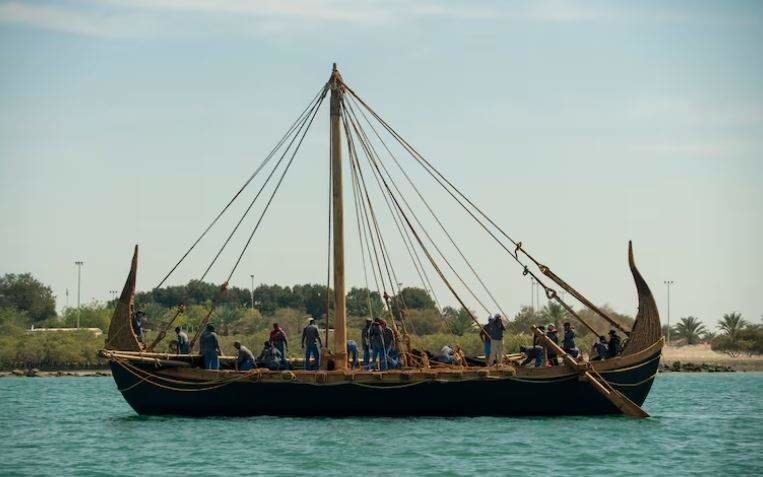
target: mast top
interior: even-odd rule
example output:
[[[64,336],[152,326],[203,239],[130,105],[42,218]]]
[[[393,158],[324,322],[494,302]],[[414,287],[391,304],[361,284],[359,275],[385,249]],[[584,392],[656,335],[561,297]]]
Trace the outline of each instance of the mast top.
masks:
[[[342,77],[337,67],[337,63],[333,63],[332,71],[331,76],[329,81],[332,89],[339,89],[339,87],[342,83]]]

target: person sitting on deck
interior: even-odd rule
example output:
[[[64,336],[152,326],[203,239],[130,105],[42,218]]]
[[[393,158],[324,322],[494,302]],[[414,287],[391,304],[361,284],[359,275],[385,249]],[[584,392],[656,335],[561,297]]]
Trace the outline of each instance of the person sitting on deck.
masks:
[[[319,329],[315,324],[315,319],[311,317],[308,321],[308,325],[303,329],[301,341],[301,345],[302,349],[305,349],[304,368],[307,370],[312,369],[319,369],[320,365],[320,358],[319,349],[322,345]],[[311,364],[311,358],[314,357],[315,361],[314,365]]]
[[[188,335],[180,327],[176,327],[175,330],[177,336],[178,350],[178,354],[190,354],[190,343]]]
[[[238,370],[243,371],[247,371],[253,369],[255,366],[255,358],[252,352],[247,348],[240,343],[240,341],[235,341],[233,345],[238,352],[237,357],[236,366]]]
[[[574,358],[578,358],[580,354],[580,350],[576,347],[575,340],[574,342],[575,336],[574,327],[571,326],[570,322],[565,322],[563,325],[564,329],[563,346],[563,350],[568,354]]]
[[[286,350],[288,347],[288,340],[285,332],[278,323],[273,323],[273,329],[270,331],[269,340],[276,348],[279,352],[281,356],[281,364],[285,367],[287,366],[286,355]]]
[[[370,337],[369,335],[373,321],[369,316],[365,320],[365,325],[361,331],[361,339],[363,351],[363,368],[368,370],[369,363],[371,359],[371,350]]]
[[[607,358],[613,358],[620,354],[621,350],[621,339],[617,333],[615,329],[611,329],[609,333],[610,338],[608,344]]]
[[[490,348],[490,353],[485,366],[492,366],[493,363],[502,364],[503,360],[503,336],[505,329],[506,329],[500,314],[495,314],[492,321],[488,326],[488,334],[491,340]]]
[[[144,343],[143,334],[143,325],[146,320],[146,315],[142,310],[138,310],[134,316],[133,323],[133,327],[134,333],[140,343]]]
[[[220,367],[219,356],[221,353],[218,335],[215,332],[214,324],[206,324],[206,329],[202,334],[199,341],[200,352],[203,358],[204,368],[209,369],[218,370]]]
[[[554,324],[548,324],[547,329],[546,336],[557,345],[559,344],[558,332]],[[548,346],[546,350],[548,360],[547,364],[550,366],[554,366],[558,365],[558,357],[556,352]]]
[[[375,318],[371,326],[369,333],[371,349],[371,360],[369,364],[369,369],[379,369],[383,371],[387,369],[387,358],[386,347],[384,341],[384,335],[381,322],[379,318]]]
[[[490,355],[491,349],[491,341],[490,336],[488,331],[488,327],[493,326],[491,325],[493,318],[492,314],[488,318],[488,323],[482,326],[480,332],[480,338],[483,344],[483,352],[485,357],[486,365],[487,367],[487,361]]]
[[[533,345],[530,347],[520,347],[520,351],[526,355],[526,358],[522,361],[521,366],[525,366],[533,360],[535,367],[541,367],[543,364],[543,360],[545,353],[545,347],[541,342],[539,337],[533,334]],[[542,333],[545,333],[545,326],[537,326],[538,330]]]
[[[356,341],[352,340],[347,340],[347,351],[350,364],[352,369],[356,369],[359,365],[358,354],[358,347]]]
[[[606,359],[608,352],[607,340],[604,335],[599,336],[597,341],[595,341],[592,347],[591,354],[591,361],[596,361]]]
[[[271,370],[277,370],[281,368],[282,364],[282,356],[279,351],[271,341],[265,341],[263,349],[256,360],[257,367],[264,368]]]
[[[446,345],[442,347],[439,353],[438,358],[441,362],[448,364],[453,364],[454,358],[454,349],[450,344],[446,344]]]

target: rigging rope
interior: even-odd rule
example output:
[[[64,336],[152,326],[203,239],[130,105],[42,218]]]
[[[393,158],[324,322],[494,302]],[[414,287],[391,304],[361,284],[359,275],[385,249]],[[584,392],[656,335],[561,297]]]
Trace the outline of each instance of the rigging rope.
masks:
[[[299,136],[308,120],[309,115],[304,117],[302,122],[297,129],[291,140],[282,153],[280,157],[254,197],[216,254],[207,267],[199,280],[203,281],[206,276],[237,231],[274,175],[282,163],[284,159],[289,152],[294,142]],[[312,104],[315,110],[320,104],[320,99]],[[312,113],[313,109],[309,112]]]
[[[298,117],[292,124],[273,149],[269,153],[264,160],[251,175],[223,208],[210,223],[171,269],[160,281],[153,289],[157,289],[161,287],[171,275],[211,229],[251,182],[272,158],[277,151],[291,134],[293,130],[310,108],[313,103],[322,93],[325,94],[325,85],[317,93]]]

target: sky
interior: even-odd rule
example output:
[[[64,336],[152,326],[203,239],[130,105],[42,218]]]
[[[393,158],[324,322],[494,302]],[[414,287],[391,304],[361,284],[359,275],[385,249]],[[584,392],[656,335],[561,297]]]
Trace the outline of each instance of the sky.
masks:
[[[763,220],[763,2],[652,1],[638,2],[513,1],[495,2],[121,0],[0,1],[0,273],[30,273],[53,288],[59,307],[76,305],[76,260],[83,260],[81,301],[106,300],[124,284],[133,245],[140,244],[139,289],[153,288],[256,167],[329,76],[332,62],[337,62],[345,81],[428,159],[534,255],[595,302],[633,316],[638,306],[627,264],[627,243],[633,240],[637,264],[652,289],[665,322],[667,311],[666,280],[671,280],[671,321],[692,314],[712,327],[724,313],[735,311],[757,323],[763,314],[760,298]],[[231,283],[237,286],[264,283],[326,283],[328,110],[325,104]],[[511,316],[531,301],[531,286],[518,267],[408,158],[407,166],[503,308]],[[176,285],[199,277],[254,192],[250,189],[168,281]],[[420,283],[391,222],[381,217],[401,283],[414,287]],[[207,277],[218,284],[225,279],[255,221],[251,216]],[[347,217],[348,287],[365,285],[352,214]],[[441,284],[434,289],[442,304],[456,303]],[[440,236],[439,242],[462,271],[465,266]],[[487,316],[470,296],[466,304]],[[479,291],[467,269],[462,276]]]

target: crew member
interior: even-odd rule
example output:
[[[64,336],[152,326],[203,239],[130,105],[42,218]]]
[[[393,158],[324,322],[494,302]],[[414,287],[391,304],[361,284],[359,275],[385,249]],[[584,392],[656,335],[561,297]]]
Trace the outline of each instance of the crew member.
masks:
[[[399,361],[399,354],[397,350],[397,341],[394,332],[384,319],[380,319],[387,364],[387,369],[398,367]]]
[[[492,314],[488,318],[488,323],[482,326],[480,332],[480,338],[483,344],[483,350],[487,367],[487,361],[489,358],[491,350],[491,341],[488,329],[491,325],[493,318]]]
[[[281,366],[287,367],[288,364],[286,360],[286,350],[288,346],[288,340],[285,332],[278,323],[273,323],[273,329],[270,331],[269,340],[275,347],[279,352],[281,356]]]
[[[591,352],[592,356],[595,355],[595,356],[591,358],[591,361],[596,361],[606,359],[608,352],[608,348],[607,341],[604,335],[599,336],[597,341],[593,344]]]
[[[383,371],[387,370],[387,356],[383,333],[382,325],[378,317],[373,320],[369,333],[369,335],[371,350],[371,360],[369,364],[369,369],[379,369]]]
[[[557,345],[559,344],[558,332],[554,324],[548,324],[547,329],[546,336]],[[546,352],[547,352],[548,362],[549,366],[556,366],[558,363],[557,357],[558,358],[556,351],[550,347],[547,347]]]
[[[143,336],[143,325],[144,321],[147,321],[145,317],[146,317],[145,313],[141,310],[138,310],[134,315],[133,323],[134,333],[140,343],[144,343]]]
[[[486,363],[486,366],[492,366],[493,363],[502,364],[503,358],[503,336],[505,329],[506,329],[500,314],[496,314],[488,327],[488,333],[491,339],[490,346],[491,347],[489,356]]]
[[[574,327],[571,326],[570,322],[565,322],[563,325],[564,330],[563,343],[563,350],[568,354],[574,358],[576,358],[581,354],[575,343],[575,336]]]
[[[242,371],[246,371],[250,370],[255,367],[255,358],[252,352],[247,348],[240,343],[240,341],[235,341],[233,345],[238,352],[236,364],[237,364],[237,369]]]
[[[615,329],[611,329],[609,333],[610,339],[609,337],[607,357],[612,358],[616,357],[621,351],[621,339],[617,333]]]
[[[358,352],[358,347],[356,341],[350,339],[347,342],[347,350],[348,356],[350,361],[351,369],[355,369],[359,367]]]
[[[282,356],[279,351],[271,341],[265,341],[263,349],[257,359],[257,366],[266,368],[270,370],[278,370],[281,366],[282,360]]]
[[[221,353],[218,335],[215,332],[214,324],[208,323],[200,338],[199,344],[200,352],[203,358],[204,368],[218,370],[220,366],[219,360],[219,356]]]
[[[441,362],[449,364],[453,364],[454,358],[454,348],[449,344],[445,344],[441,349],[438,357]]]
[[[320,365],[320,360],[319,349],[322,345],[319,329],[315,324],[315,318],[309,318],[307,326],[303,329],[301,341],[301,346],[305,351],[304,366],[306,370],[313,369],[319,369]],[[311,362],[311,358],[314,357],[315,361],[314,368]]]
[[[178,354],[190,354],[190,343],[189,338],[186,332],[181,329],[180,327],[176,327],[175,330],[177,336],[178,350]]]

